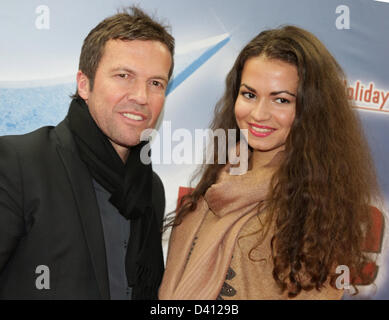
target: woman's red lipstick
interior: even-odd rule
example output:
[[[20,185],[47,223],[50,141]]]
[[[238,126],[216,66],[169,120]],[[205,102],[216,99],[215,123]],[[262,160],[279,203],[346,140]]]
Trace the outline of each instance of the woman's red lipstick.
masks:
[[[253,123],[249,123],[249,130],[251,133],[253,135],[257,137],[266,137],[272,134],[276,129],[275,129],[271,127],[259,125]]]

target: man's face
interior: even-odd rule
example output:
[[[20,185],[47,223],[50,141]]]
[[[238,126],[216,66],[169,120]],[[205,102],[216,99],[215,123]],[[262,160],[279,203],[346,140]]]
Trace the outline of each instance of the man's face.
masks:
[[[93,87],[90,91],[90,81],[80,70],[77,76],[79,94],[86,102],[93,118],[97,125],[110,140],[118,154],[124,159],[128,153],[128,147],[136,145],[140,142],[140,135],[143,130],[154,127],[164,104],[166,87],[168,83],[168,76],[172,61],[171,55],[165,44],[155,41],[131,40],[133,41],[109,40],[105,45],[102,57],[96,71]]]

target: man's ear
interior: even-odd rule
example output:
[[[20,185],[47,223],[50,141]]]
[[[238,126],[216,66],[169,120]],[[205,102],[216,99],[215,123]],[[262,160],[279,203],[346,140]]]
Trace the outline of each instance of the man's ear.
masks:
[[[80,70],[77,73],[77,90],[80,97],[87,101],[89,97],[90,87],[90,82],[87,76]]]

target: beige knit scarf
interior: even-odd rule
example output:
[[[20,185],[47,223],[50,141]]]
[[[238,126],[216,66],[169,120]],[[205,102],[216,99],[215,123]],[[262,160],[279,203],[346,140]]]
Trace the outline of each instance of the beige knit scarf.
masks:
[[[238,176],[228,174],[228,168],[222,171],[217,182],[208,189],[204,197],[198,202],[197,209],[186,216],[181,224],[173,228],[170,240],[166,269],[159,292],[159,299],[186,300],[212,300],[217,298],[225,279],[235,245],[241,229],[250,218],[259,213],[269,188],[270,180],[279,164],[281,156],[280,152],[270,163],[254,170],[249,170],[246,174]]]

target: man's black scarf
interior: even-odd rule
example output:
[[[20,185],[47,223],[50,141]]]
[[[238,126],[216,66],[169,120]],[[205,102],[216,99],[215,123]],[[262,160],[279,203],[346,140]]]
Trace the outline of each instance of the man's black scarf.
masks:
[[[133,297],[140,299],[150,299],[157,298],[157,291],[162,277],[163,267],[163,258],[161,254],[161,234],[159,228],[159,224],[153,211],[152,200],[152,185],[153,173],[151,164],[143,164],[140,158],[140,151],[148,142],[143,142],[131,148],[127,161],[123,162],[108,139],[95,123],[84,100],[75,98],[71,103],[68,115],[69,125],[80,154],[81,158],[87,166],[93,178],[108,191],[111,193],[110,201],[126,219],[131,220],[131,233],[126,258],[126,270],[129,286],[133,287]],[[145,250],[150,250],[145,254],[140,254]]]

